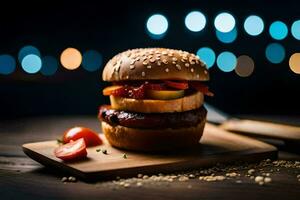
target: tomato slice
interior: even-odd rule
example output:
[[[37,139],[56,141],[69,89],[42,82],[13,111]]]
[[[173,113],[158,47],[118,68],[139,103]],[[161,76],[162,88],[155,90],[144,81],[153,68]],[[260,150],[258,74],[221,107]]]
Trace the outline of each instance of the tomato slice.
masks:
[[[85,142],[83,138],[82,138],[75,141],[72,141],[66,144],[62,145],[58,147],[54,150],[54,153],[56,157],[61,159],[65,161],[76,160],[78,160],[86,157],[87,155],[86,146]]]
[[[122,96],[125,92],[125,90],[123,86],[115,85],[114,86],[110,86],[105,88],[103,91],[103,95],[106,96],[112,95],[117,96]]]
[[[208,96],[214,96],[214,94],[210,91],[209,90],[208,86],[207,86],[204,84],[200,82],[190,82],[191,87],[192,87],[202,93]]]
[[[91,130],[91,129],[83,127],[75,127],[66,131],[63,136],[63,141],[64,143],[68,143],[73,140],[74,141],[79,139],[82,138],[84,139],[85,143],[88,147],[91,146],[95,146],[100,145],[103,143],[98,134]]]
[[[177,89],[183,90],[188,89],[188,82],[184,82],[170,81],[163,81],[165,82],[167,86]]]

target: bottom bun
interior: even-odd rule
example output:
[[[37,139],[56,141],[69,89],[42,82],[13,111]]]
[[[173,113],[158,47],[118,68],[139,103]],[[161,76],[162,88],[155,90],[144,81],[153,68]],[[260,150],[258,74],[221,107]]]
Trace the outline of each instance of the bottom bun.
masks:
[[[105,122],[102,122],[102,129],[109,143],[113,146],[119,148],[128,150],[143,151],[152,151],[171,150],[179,147],[183,147],[187,148],[198,144],[202,136],[206,120],[205,117],[197,126],[193,127],[188,127],[177,129],[170,129],[172,128],[164,129],[144,129],[130,128],[118,125],[116,126],[112,126]]]

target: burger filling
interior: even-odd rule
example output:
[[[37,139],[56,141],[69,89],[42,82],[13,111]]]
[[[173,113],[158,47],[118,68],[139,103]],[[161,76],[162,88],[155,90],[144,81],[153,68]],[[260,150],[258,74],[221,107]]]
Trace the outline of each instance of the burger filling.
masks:
[[[111,95],[116,97],[120,97],[138,99],[162,99],[164,100],[180,98],[186,95],[194,92],[199,91],[204,94],[209,96],[213,96],[213,93],[209,91],[208,87],[204,84],[198,81],[146,81],[140,82],[142,81],[137,81],[133,83],[129,81],[130,82],[117,82],[112,86],[106,87],[103,91],[103,95],[107,96]]]
[[[111,86],[107,87],[103,90],[103,94],[111,97],[112,106],[102,106],[99,110],[99,119],[113,126],[121,125],[125,127],[145,129],[177,128],[184,127],[191,127],[196,126],[205,119],[207,112],[203,105],[203,95],[213,96],[206,85],[198,81],[138,81],[116,82]],[[148,112],[150,108],[153,112]]]
[[[175,128],[196,126],[205,118],[207,111],[203,106],[197,109],[192,110],[183,112],[165,113],[141,113],[125,111],[121,111],[113,109],[109,106],[101,106],[99,112],[99,119],[113,126],[120,125],[125,127],[136,128],[150,128],[154,129],[165,128]]]

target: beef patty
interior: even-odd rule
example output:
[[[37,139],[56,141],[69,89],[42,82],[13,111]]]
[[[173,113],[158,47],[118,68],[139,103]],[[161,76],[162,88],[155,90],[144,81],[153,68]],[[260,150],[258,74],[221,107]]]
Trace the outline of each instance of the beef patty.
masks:
[[[140,113],[124,111],[115,110],[110,108],[110,106],[102,106],[99,110],[99,119],[113,126],[120,125],[125,127],[136,128],[146,128],[144,129],[151,128],[151,129],[170,128],[191,127],[197,125],[206,118],[207,111],[203,106],[197,109],[189,111],[182,112],[166,113]]]

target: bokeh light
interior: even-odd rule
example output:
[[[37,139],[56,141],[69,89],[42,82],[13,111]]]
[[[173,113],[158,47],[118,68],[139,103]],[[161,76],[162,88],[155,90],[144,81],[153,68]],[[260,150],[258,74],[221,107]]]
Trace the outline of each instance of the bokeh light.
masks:
[[[254,15],[250,15],[252,16],[247,17],[244,23],[244,28],[247,33],[252,36],[256,36],[262,33],[264,29],[264,24],[263,19],[258,16]]]
[[[97,51],[93,50],[87,50],[83,55],[82,64],[83,68],[87,70],[88,71],[92,72],[97,70],[101,67],[102,63],[102,58],[101,54]]]
[[[40,70],[42,66],[42,62],[40,57],[36,55],[32,54],[28,54],[30,55],[25,56],[22,61],[21,64],[24,71],[30,74],[32,74],[36,73]]]
[[[155,39],[159,39],[163,37],[165,34],[168,28],[168,21],[166,17],[160,14],[155,14],[151,16],[150,16],[148,20],[147,19],[146,27],[148,32],[151,37]]]
[[[82,56],[79,50],[78,50],[74,48],[66,48],[62,53],[60,57],[60,61],[63,67],[69,70],[73,70],[78,68],[81,64],[82,60]]]
[[[39,57],[41,56],[40,51],[35,47],[30,45],[26,45],[28,46],[23,46],[25,47],[21,48],[18,54],[18,59],[20,63],[21,63],[24,57],[30,54],[39,56]]]
[[[300,74],[300,53],[295,53],[290,57],[289,62],[290,69],[295,73],[298,74]]]
[[[188,29],[193,32],[198,32],[205,28],[206,22],[206,20],[205,15],[198,11],[191,11],[185,18],[185,24]]]
[[[237,62],[236,56],[232,53],[228,51],[226,51],[219,54],[219,56],[217,58],[217,64],[220,70],[224,71],[225,72],[229,72],[233,71],[236,66]]]
[[[294,22],[293,23],[291,27],[291,32],[294,38],[298,40],[300,40],[300,20],[298,20]]]
[[[254,62],[252,58],[246,55],[242,55],[237,58],[237,64],[235,68],[235,73],[241,77],[247,77],[251,75],[253,73],[255,65],[254,66]]]
[[[215,53],[211,48],[207,47],[203,47],[201,48],[197,51],[197,55],[199,56],[202,61],[206,63],[207,67],[208,68],[212,67],[214,65],[216,57]]]
[[[48,76],[54,75],[56,72],[58,68],[58,62],[56,58],[52,56],[44,56],[42,59],[42,67],[40,71],[43,75]]]
[[[229,32],[223,33],[225,32],[221,32],[217,30],[216,31],[216,35],[219,40],[224,43],[231,43],[235,41],[237,37],[237,31],[235,27],[234,29],[233,29]]]
[[[4,54],[6,55],[0,55],[0,74],[6,75],[10,74],[14,72],[16,67],[16,62],[14,58],[10,55]]]
[[[225,12],[223,13],[219,13],[221,14],[217,15],[214,21],[214,25],[217,30],[221,32],[229,32],[234,29],[236,23],[234,17],[230,14]]]
[[[272,43],[268,45],[265,52],[266,56],[267,59],[272,63],[276,64],[280,63],[284,60],[285,56],[285,51],[284,47],[280,44],[276,43]]]
[[[276,21],[274,22],[270,25],[269,32],[272,38],[277,40],[281,40],[285,38],[286,38],[286,37],[288,33],[288,29],[285,23],[284,23],[280,21]]]

